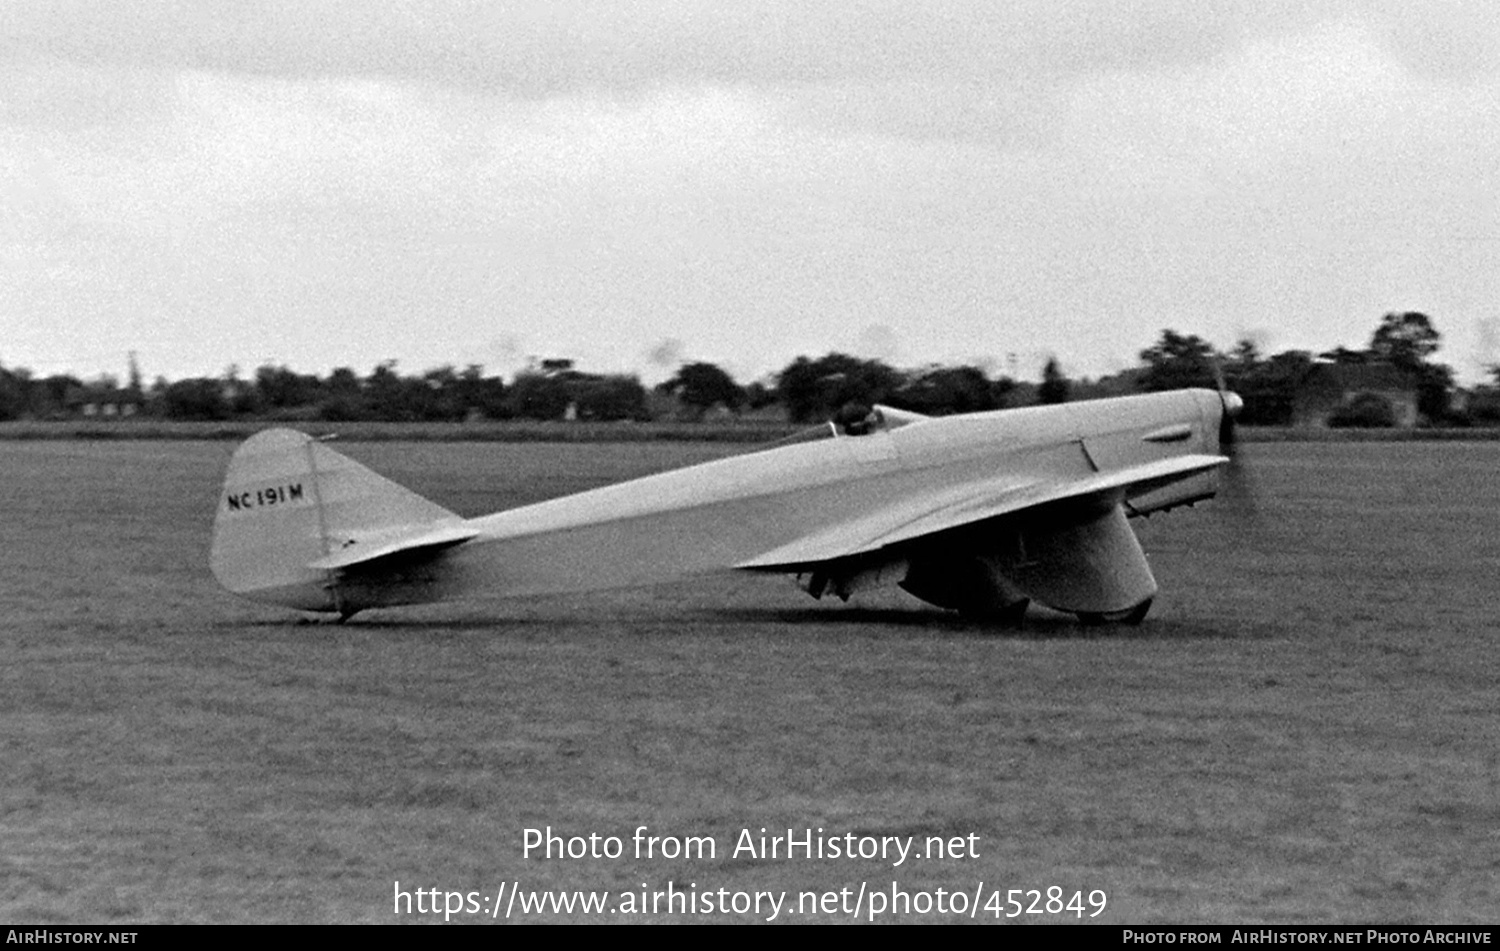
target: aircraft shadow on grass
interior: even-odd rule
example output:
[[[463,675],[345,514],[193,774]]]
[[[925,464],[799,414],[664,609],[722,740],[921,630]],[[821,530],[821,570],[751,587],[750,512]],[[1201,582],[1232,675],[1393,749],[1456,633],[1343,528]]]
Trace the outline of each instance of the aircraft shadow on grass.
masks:
[[[949,614],[940,614],[924,608],[851,608],[839,611],[795,608],[731,608],[704,612],[699,616],[721,623],[727,620],[736,624],[774,624],[792,627],[865,628],[874,633],[883,629],[893,631],[918,630],[952,635],[962,638],[1033,639],[1091,639],[1102,638],[1140,640],[1195,640],[1235,637],[1211,621],[1161,619],[1148,626],[1131,628],[1082,622],[1075,617],[1059,613],[1030,613],[1022,625],[1000,626]]]
[[[641,609],[606,614],[562,612],[520,616],[500,614],[451,618],[403,616],[383,613],[365,616],[351,626],[340,626],[335,619],[311,616],[256,620],[246,624],[225,622],[225,626],[271,629],[304,628],[355,633],[411,633],[504,636],[519,632],[572,636],[607,626],[619,629],[623,637],[639,636],[666,639],[682,636],[727,640],[773,636],[776,628],[805,634],[815,628],[842,634],[857,632],[871,637],[902,636],[917,632],[942,639],[1057,640],[1127,639],[1133,641],[1198,641],[1262,636],[1254,632],[1233,632],[1210,620],[1163,618],[1148,626],[1132,628],[1084,623],[1072,616],[1056,613],[1032,613],[1022,625],[1002,627],[924,608],[850,608],[842,610],[815,608],[740,607],[656,612]]]

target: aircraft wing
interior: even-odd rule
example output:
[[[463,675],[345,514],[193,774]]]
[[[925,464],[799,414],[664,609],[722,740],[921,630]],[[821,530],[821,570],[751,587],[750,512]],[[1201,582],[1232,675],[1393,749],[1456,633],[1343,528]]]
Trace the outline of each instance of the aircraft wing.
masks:
[[[1015,474],[984,480],[916,498],[907,503],[878,510],[870,515],[823,529],[734,566],[745,570],[782,570],[865,553],[997,517],[1016,514],[1044,505],[1072,500],[1083,501],[1116,493],[1126,496],[1142,494],[1192,476],[1210,472],[1229,461],[1225,456],[1191,454],[1106,472],[1067,478],[1030,477]]]

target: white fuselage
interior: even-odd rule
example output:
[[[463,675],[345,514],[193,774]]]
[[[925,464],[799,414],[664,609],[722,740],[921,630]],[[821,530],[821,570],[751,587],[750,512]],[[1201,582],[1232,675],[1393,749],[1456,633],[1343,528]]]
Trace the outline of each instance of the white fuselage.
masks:
[[[977,610],[1027,597],[1082,612],[1141,602],[1156,588],[1125,518],[1212,495],[1216,485],[1218,432],[1227,397],[1202,389],[940,418],[892,414],[870,433],[773,447],[478,518],[465,519],[378,475],[307,435],[280,428],[257,433],[235,451],[226,476],[209,557],[212,570],[227,589],[246,597],[309,610],[348,614],[362,609],[470,597],[561,593],[659,582],[730,569],[810,573],[810,591],[842,594],[896,572],[905,588],[934,603]],[[955,574],[974,575],[974,584],[950,585]]]
[[[1081,476],[1189,453],[1216,452],[1220,405],[1218,394],[1196,390],[928,419],[890,430],[786,446],[697,465],[466,521],[477,537],[447,553],[442,597],[538,594],[646,584],[737,566],[800,540],[820,528],[853,522],[869,511],[910,509],[915,517],[946,491],[988,478],[1011,476],[1018,482]],[[1216,477],[1211,473],[1126,501],[1133,515],[1212,495]]]

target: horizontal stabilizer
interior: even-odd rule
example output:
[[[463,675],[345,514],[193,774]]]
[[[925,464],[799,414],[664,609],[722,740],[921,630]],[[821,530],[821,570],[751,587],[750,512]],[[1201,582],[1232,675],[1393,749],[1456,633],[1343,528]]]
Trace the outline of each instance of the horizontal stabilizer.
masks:
[[[461,544],[477,536],[479,532],[460,524],[400,535],[394,538],[378,536],[371,538],[350,540],[339,550],[308,563],[308,567],[317,570],[345,569],[393,556],[433,553]]]

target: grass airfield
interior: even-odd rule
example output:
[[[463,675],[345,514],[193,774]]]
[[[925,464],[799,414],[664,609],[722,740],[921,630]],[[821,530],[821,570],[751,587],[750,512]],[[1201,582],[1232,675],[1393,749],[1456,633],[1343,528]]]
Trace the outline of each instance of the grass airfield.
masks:
[[[229,443],[36,441],[0,445],[0,652],[0,921],[27,923],[442,921],[443,915],[393,915],[394,887],[478,893],[484,909],[452,920],[486,921],[501,883],[542,889],[693,892],[886,890],[981,892],[1032,889],[1108,894],[1097,923],[1494,923],[1500,920],[1500,668],[1493,639],[1500,613],[1500,443],[1252,443],[1241,447],[1255,511],[1241,494],[1135,523],[1163,590],[1143,627],[1081,627],[1072,618],[1035,609],[1021,632],[993,633],[891,591],[817,603],[781,579],[730,575],[641,590],[369,612],[342,626],[299,623],[291,613],[232,599],[208,575],[206,546]],[[697,444],[342,443],[338,449],[464,515],[477,514],[724,454],[725,447]],[[741,829],[840,835],[978,836],[976,859],[772,859],[731,855]],[[551,827],[555,834],[620,836],[621,858],[523,858],[523,829]],[[656,836],[713,836],[714,858],[636,859],[629,836],[640,825]],[[660,913],[639,915],[531,914],[528,921],[763,920],[766,915]],[[1004,915],[998,921],[1074,922],[1074,913]],[[847,914],[781,915],[781,920],[846,922]],[[879,921],[953,921],[936,910]]]

